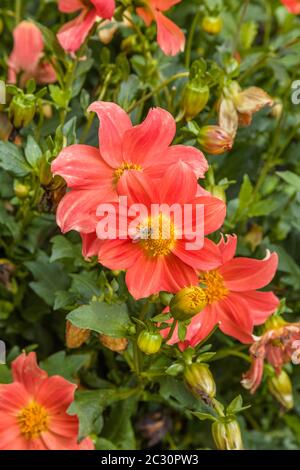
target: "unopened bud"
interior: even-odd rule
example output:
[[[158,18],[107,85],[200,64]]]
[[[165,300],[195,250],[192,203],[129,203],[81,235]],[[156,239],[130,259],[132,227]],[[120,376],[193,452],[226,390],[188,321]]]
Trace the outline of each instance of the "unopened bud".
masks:
[[[198,135],[198,140],[199,144],[204,151],[211,154],[216,155],[226,152],[231,150],[234,143],[233,136],[221,127],[216,125],[209,125],[201,128]]]
[[[128,345],[128,340],[125,338],[116,338],[109,336],[103,335],[99,335],[99,340],[103,346],[115,352],[122,352],[126,350]]]
[[[14,187],[14,191],[16,196],[20,199],[24,199],[28,196],[29,192],[29,188],[25,185],[21,183],[17,182],[15,182]]]
[[[66,326],[66,344],[68,348],[73,349],[78,348],[87,341],[90,336],[91,332],[90,330],[82,329],[75,326],[71,323],[72,322],[67,321]]]
[[[277,99],[276,99],[272,108],[271,109],[271,116],[276,119],[280,119],[281,116],[283,111],[283,104],[281,100]]]
[[[207,398],[214,398],[216,394],[216,385],[212,374],[208,366],[208,365],[200,363],[193,363],[186,366],[184,372],[184,377],[186,382],[191,389],[193,393],[198,396],[202,399],[207,400]]]
[[[193,286],[189,287],[186,287],[179,291],[172,300],[170,304],[170,310],[173,318],[179,321],[184,321],[189,319],[203,310],[207,303],[207,299],[206,295],[205,290],[197,286]]]
[[[185,87],[183,94],[182,105],[182,109],[184,116],[187,121],[191,120],[199,114],[205,107],[209,99],[210,93],[209,87],[206,85],[200,86],[190,81]]]
[[[152,332],[147,330],[143,330],[139,335],[138,338],[137,343],[140,350],[146,354],[149,355],[155,354],[160,350],[162,342],[162,337],[159,332]]]
[[[290,410],[294,407],[293,390],[291,381],[287,373],[283,369],[280,374],[274,376],[268,380],[268,386],[271,393],[286,410]]]
[[[203,18],[202,23],[202,29],[209,34],[214,35],[216,35],[220,33],[222,29],[223,25],[223,21],[221,17],[219,16],[212,16],[208,15]]]
[[[34,95],[26,95],[21,93],[14,96],[10,104],[9,109],[9,118],[16,129],[19,129],[27,126],[31,123],[34,118],[36,110],[36,103]]]
[[[159,294],[159,299],[161,303],[165,306],[169,306],[170,303],[173,298],[173,294],[167,293],[169,292],[161,291]]]
[[[243,450],[243,444],[242,437],[239,424],[236,420],[232,420],[231,422],[225,423],[219,421],[212,423],[212,435],[215,443],[218,450]]]

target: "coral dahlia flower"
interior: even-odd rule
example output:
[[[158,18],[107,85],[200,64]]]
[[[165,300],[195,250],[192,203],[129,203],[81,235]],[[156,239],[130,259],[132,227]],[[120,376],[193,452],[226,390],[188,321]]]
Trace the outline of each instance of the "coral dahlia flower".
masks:
[[[72,53],[76,52],[81,46],[95,23],[98,17],[106,19],[111,19],[114,13],[115,7],[115,0],[59,0],[58,5],[59,10],[63,13],[67,13],[80,12],[79,16],[64,25],[58,32],[57,37],[60,44],[65,51]]]
[[[220,242],[216,247],[222,260],[214,270],[200,270],[199,275],[200,284],[205,289],[207,306],[198,314],[193,317],[187,330],[186,343],[179,345],[183,348],[190,346],[194,347],[200,342],[218,325],[222,332],[237,339],[243,343],[253,342],[253,327],[264,323],[266,319],[275,311],[279,303],[278,298],[271,292],[262,292],[257,290],[269,284],[275,275],[278,263],[277,254],[268,252],[266,258],[262,260],[247,258],[234,257],[237,241],[236,236],[228,236],[226,241],[222,238]],[[179,342],[176,330],[169,343],[171,344]],[[166,337],[169,329],[164,329],[162,333]]]
[[[60,376],[48,377],[47,373],[38,367],[35,352],[27,354],[23,353],[12,363],[13,384],[0,384],[0,450],[86,450],[94,448],[92,441],[88,438],[78,444],[77,440],[78,434],[78,417],[68,415],[67,410],[74,399],[74,394],[76,386]]]
[[[299,13],[300,15],[300,0],[281,0],[281,2],[287,9],[290,13],[298,15]]]
[[[39,84],[44,84],[56,82],[56,73],[52,65],[44,60],[43,57],[44,44],[42,34],[38,27],[34,24],[28,21],[22,21],[14,30],[13,34],[14,40],[14,45],[13,50],[8,59],[8,79],[10,83],[17,83],[19,73],[20,75],[19,80],[20,86],[24,86],[29,79],[34,79]]]
[[[177,25],[165,16],[162,12],[169,10],[174,5],[181,2],[181,0],[144,0],[145,6],[137,8],[137,13],[144,21],[148,27],[154,20],[157,25],[157,41],[164,54],[173,56],[179,52],[184,50],[185,42],[185,37],[183,33]]]
[[[142,173],[155,178],[160,178],[169,166],[181,160],[189,164],[198,178],[203,177],[208,168],[208,164],[202,152],[192,147],[180,145],[170,146],[176,131],[175,119],[166,111],[159,108],[152,109],[142,124],[133,126],[127,113],[116,104],[108,102],[95,102],[88,109],[97,113],[100,120],[99,135],[99,149],[85,145],[74,145],[64,148],[52,164],[52,172],[63,177],[71,190],[60,202],[57,213],[57,222],[63,232],[76,230],[83,234],[89,234],[95,232],[97,223],[96,210],[100,203],[118,200],[117,187],[118,182],[128,173],[134,171]]]
[[[242,385],[253,394],[259,386],[262,380],[264,368],[264,359],[273,366],[277,375],[281,373],[282,366],[292,360],[299,365],[300,361],[300,323],[287,323],[282,317],[274,315],[268,319],[264,328],[264,334],[253,343],[250,348],[250,354],[252,358],[252,363],[248,372],[243,375]]]
[[[136,237],[128,232],[124,235],[123,228],[117,227],[117,233],[115,239],[102,240],[99,246],[98,254],[99,262],[108,268],[126,270],[126,284],[133,297],[139,299],[163,291],[176,292],[184,286],[194,284],[197,280],[196,269],[210,270],[220,263],[219,253],[212,241],[205,239],[202,248],[189,249],[188,243],[192,241],[195,233],[205,235],[214,232],[223,224],[227,206],[220,199],[209,196],[197,196],[197,179],[192,169],[186,163],[180,162],[171,166],[165,173],[162,179],[153,184],[153,180],[140,172],[127,172],[119,182],[118,187],[119,194],[127,196],[129,208],[134,204],[139,204],[146,208],[146,214],[142,215],[136,227]],[[185,204],[191,208],[191,228],[186,230],[182,223]],[[196,209],[199,205],[204,208],[204,219],[196,216]],[[116,204],[115,209],[118,221],[121,214],[120,205]],[[155,204],[160,205],[158,212],[153,215],[152,209]],[[129,227],[132,221],[130,214],[127,218]],[[168,210],[171,206],[175,207],[173,211]],[[100,238],[99,231],[97,225],[97,234]]]

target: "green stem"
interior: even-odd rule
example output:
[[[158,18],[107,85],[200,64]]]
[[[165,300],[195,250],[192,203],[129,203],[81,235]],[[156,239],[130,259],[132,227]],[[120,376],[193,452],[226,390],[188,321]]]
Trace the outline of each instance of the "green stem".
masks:
[[[238,23],[237,30],[233,45],[233,55],[236,53],[239,43],[241,28],[245,18],[249,4],[250,4],[250,0],[245,0],[244,3],[240,18]]]
[[[174,319],[174,320],[170,329],[168,335],[165,340],[165,343],[169,343],[168,342],[172,337],[175,330],[176,326],[178,322],[178,321]]]
[[[21,17],[21,0],[15,0],[15,22],[16,26],[20,23]]]
[[[194,36],[198,22],[202,13],[199,9],[198,11],[194,17],[189,32],[186,49],[185,60],[185,64],[186,68],[189,68],[191,59],[191,54]]]
[[[165,81],[155,88],[150,92],[144,96],[139,100],[131,105],[127,110],[128,113],[132,112],[133,110],[141,104],[145,102],[165,87],[167,86],[174,81],[181,78],[187,77],[189,76],[189,72],[180,72],[165,80]]]

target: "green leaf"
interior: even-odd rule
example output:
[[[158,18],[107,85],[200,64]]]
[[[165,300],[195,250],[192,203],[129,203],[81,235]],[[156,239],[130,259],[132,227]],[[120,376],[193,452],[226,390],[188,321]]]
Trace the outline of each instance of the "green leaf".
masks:
[[[51,239],[51,243],[53,243],[52,252],[50,259],[51,263],[55,261],[60,260],[65,258],[69,258],[73,259],[78,254],[76,249],[76,245],[72,244],[66,237],[59,235],[57,235]]]
[[[217,420],[217,418],[211,414],[207,413],[199,412],[193,412],[193,415],[197,417],[199,420],[204,421],[206,420],[215,421]]]
[[[49,259],[45,253],[40,252],[35,261],[24,262],[25,265],[34,276],[35,281],[29,283],[30,286],[36,294],[44,300],[48,305],[53,306],[55,301],[55,293],[60,290],[67,289],[69,284],[69,280],[68,276],[65,272],[63,266],[58,263],[50,263]]]
[[[7,384],[12,382],[12,375],[10,370],[6,365],[2,364],[0,364],[0,384]]]
[[[42,152],[39,146],[32,136],[29,135],[26,145],[25,149],[25,153],[26,159],[30,166],[34,168],[37,168],[40,160],[42,156]]]
[[[27,163],[20,149],[15,145],[9,142],[4,142],[0,141],[0,167],[7,171],[8,171],[19,177],[24,177],[29,173],[31,169]]]
[[[296,174],[292,172],[288,171],[284,171],[286,172],[276,172],[277,175],[281,178],[287,183],[292,186],[298,191],[296,192],[300,192],[300,177]]]
[[[96,449],[99,450],[118,450],[118,449],[112,442],[107,439],[103,438],[98,438],[96,442]]]
[[[119,450],[135,450],[136,448],[135,436],[131,421],[131,417],[135,410],[136,406],[136,397],[132,397],[121,403],[119,403],[114,407],[110,417],[107,421],[103,435],[107,439],[114,443]]]
[[[127,332],[128,328],[131,324],[127,311],[127,308],[125,304],[110,304],[97,302],[93,302],[88,305],[80,307],[70,313],[67,318],[71,323],[80,328],[93,330],[99,333],[114,337],[123,337]]]
[[[239,209],[242,209],[248,207],[249,203],[251,200],[253,193],[253,187],[248,176],[249,175],[244,175],[243,183],[242,184],[238,199],[239,199]]]
[[[40,363],[41,368],[45,370],[50,376],[57,375],[63,376],[66,380],[73,381],[76,377],[79,371],[83,366],[88,365],[90,358],[89,354],[73,354],[67,356],[65,351],[61,351],[52,355],[45,360]]]

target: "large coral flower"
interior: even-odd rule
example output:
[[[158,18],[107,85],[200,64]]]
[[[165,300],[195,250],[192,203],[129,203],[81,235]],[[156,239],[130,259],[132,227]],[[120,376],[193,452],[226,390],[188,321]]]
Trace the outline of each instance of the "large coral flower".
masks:
[[[206,307],[198,314],[194,316],[188,328],[185,343],[181,347],[195,346],[201,341],[218,325],[222,332],[237,339],[243,343],[253,342],[253,329],[255,325],[261,325],[276,309],[279,303],[278,298],[271,292],[263,292],[255,290],[268,285],[275,275],[278,262],[277,253],[268,254],[264,260],[258,260],[247,258],[234,257],[236,250],[237,238],[233,236],[228,236],[226,241],[222,238],[217,248],[220,254],[222,261],[216,269],[206,271],[202,270],[199,274],[200,285],[204,286],[206,297]],[[176,330],[169,344],[173,344],[179,341]],[[169,329],[165,329],[162,334],[167,335]]]
[[[183,33],[177,25],[165,16],[162,12],[170,9],[174,5],[181,2],[181,0],[144,0],[145,6],[137,8],[137,13],[144,21],[148,27],[154,20],[157,25],[157,40],[160,47],[166,55],[175,55],[179,52],[184,50],[185,42],[185,37]]]
[[[251,367],[248,372],[243,375],[242,385],[252,393],[255,393],[261,382],[263,377],[264,365],[265,360],[274,367],[276,374],[279,375],[283,365],[292,361],[298,364],[300,363],[300,323],[289,323],[279,316],[275,315],[268,319],[264,328],[264,334],[253,343],[250,348],[250,352],[252,359]]]
[[[114,13],[115,7],[115,0],[59,0],[58,7],[61,12],[66,13],[71,13],[81,11],[78,17],[64,25],[59,31],[57,36],[59,42],[65,51],[72,53],[76,52],[83,43],[96,21],[97,17],[100,17],[106,19],[111,19]]]
[[[146,209],[146,215],[142,215],[136,227],[137,238],[128,231],[124,236],[123,228],[117,227],[116,239],[108,239],[99,243],[98,248],[98,254],[99,262],[108,268],[126,270],[126,285],[135,299],[143,298],[161,291],[177,292],[183,286],[192,284],[197,281],[196,269],[208,270],[213,268],[220,263],[219,253],[215,250],[215,244],[203,236],[218,229],[223,223],[226,211],[225,204],[220,199],[205,195],[197,197],[197,179],[192,169],[185,162],[180,162],[171,166],[165,173],[162,179],[153,186],[153,180],[140,172],[127,172],[119,182],[118,187],[119,194],[128,196],[128,207],[135,207],[139,205]],[[195,246],[192,250],[189,245],[195,238],[195,234],[203,234],[202,245]],[[185,227],[183,220],[185,220],[184,207],[189,207],[191,224]],[[114,208],[117,214],[117,221],[124,216],[122,210],[117,203]],[[203,208],[203,217],[197,217],[197,207]],[[159,210],[153,214],[154,205],[159,205]],[[132,219],[124,214],[130,227]],[[97,226],[97,234],[100,235]]]
[[[90,111],[95,111],[98,115],[100,120],[99,135],[99,149],[85,145],[73,145],[64,149],[52,164],[52,172],[63,177],[71,191],[62,199],[57,212],[57,222],[63,232],[71,230],[76,230],[83,234],[88,234],[95,231],[97,221],[96,211],[99,204],[108,201],[117,201],[117,184],[129,171],[137,171],[155,178],[160,178],[171,164],[181,160],[189,164],[198,178],[203,177],[208,168],[207,162],[203,154],[198,150],[192,147],[180,145],[170,146],[176,131],[175,119],[166,111],[159,108],[152,109],[142,124],[133,126],[127,113],[116,104],[108,102],[95,102],[89,107]]]
[[[23,87],[29,79],[34,79],[39,84],[44,84],[51,83],[56,81],[56,72],[51,64],[43,60],[44,43],[41,31],[39,29],[36,25],[28,21],[22,21],[14,30],[13,34],[14,40],[14,45],[13,50],[8,59],[8,65],[9,69],[8,74],[8,79],[10,83],[16,83],[19,73],[20,77],[19,83]]]
[[[290,13],[298,15],[299,13],[300,15],[300,0],[281,0],[281,2],[287,9]]]
[[[78,444],[77,440],[78,434],[78,417],[67,415],[67,410],[74,399],[74,394],[76,386],[60,376],[48,377],[47,373],[38,367],[35,353],[31,352],[27,356],[23,352],[12,364],[12,371],[14,382],[10,384],[0,384],[0,450],[86,450],[94,448],[92,441],[88,438]]]

